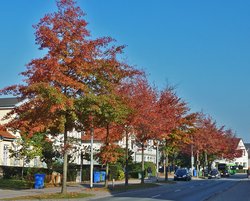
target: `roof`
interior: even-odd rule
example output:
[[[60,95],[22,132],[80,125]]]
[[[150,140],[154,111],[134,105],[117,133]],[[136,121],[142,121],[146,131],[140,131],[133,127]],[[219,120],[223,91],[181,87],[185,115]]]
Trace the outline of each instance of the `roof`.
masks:
[[[246,149],[250,149],[250,143],[244,143],[244,144],[246,148]]]
[[[0,131],[0,137],[4,139],[15,139],[16,137],[7,131]]]
[[[250,157],[250,143],[244,143],[245,146],[247,151],[248,151],[248,157]]]
[[[13,107],[19,102],[21,102],[17,99],[19,98],[12,97],[10,98],[0,98],[0,107]]]

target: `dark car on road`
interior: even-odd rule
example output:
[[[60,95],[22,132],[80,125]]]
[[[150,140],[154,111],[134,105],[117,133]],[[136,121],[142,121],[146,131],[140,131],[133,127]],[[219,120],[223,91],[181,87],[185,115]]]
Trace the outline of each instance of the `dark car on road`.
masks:
[[[227,170],[222,170],[221,172],[220,170],[221,177],[229,177],[230,175],[229,171]]]
[[[217,169],[214,169],[210,171],[208,175],[208,179],[210,179],[217,178],[217,179],[221,178],[221,174],[220,173]]]
[[[180,168],[178,169],[177,169],[174,175],[174,179],[175,181],[179,180],[190,181],[191,179],[191,175],[189,171],[187,170],[189,169],[184,168]]]

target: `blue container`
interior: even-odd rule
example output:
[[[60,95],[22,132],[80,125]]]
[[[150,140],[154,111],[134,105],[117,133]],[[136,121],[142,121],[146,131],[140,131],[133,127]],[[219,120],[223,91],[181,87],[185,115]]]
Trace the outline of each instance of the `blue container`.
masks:
[[[193,171],[193,176],[196,177],[197,176],[197,172],[195,168]]]
[[[34,178],[35,176],[35,184],[34,185],[35,189],[39,189],[44,188],[44,186],[45,174],[35,174]]]
[[[106,177],[106,172],[105,171],[101,171],[100,174],[100,181],[105,181]]]
[[[100,182],[100,172],[99,171],[95,171],[94,173],[93,182],[96,183]]]

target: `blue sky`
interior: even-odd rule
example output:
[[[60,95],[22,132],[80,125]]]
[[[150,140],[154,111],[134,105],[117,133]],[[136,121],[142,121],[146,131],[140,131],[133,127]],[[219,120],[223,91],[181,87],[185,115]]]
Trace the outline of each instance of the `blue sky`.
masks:
[[[83,0],[78,0],[78,4],[86,14],[85,18],[89,24],[88,27],[93,37],[110,36],[116,39],[118,44],[123,44],[127,45],[124,55],[129,64],[134,65],[145,70],[151,83],[162,89],[167,84],[175,85],[177,94],[187,102],[193,112],[202,111],[216,120],[219,126],[223,125],[234,130],[238,137],[243,138],[244,142],[250,142],[250,22],[250,1],[246,0],[237,1],[229,0],[213,0],[207,1],[191,0]],[[0,88],[21,82],[22,78],[19,73],[25,70],[25,65],[34,58],[41,57],[42,53],[35,44],[34,31],[32,25],[36,24],[45,14],[56,10],[55,1],[51,0],[10,0],[1,2],[0,11],[0,22],[1,26],[0,39],[1,46],[0,51]]]

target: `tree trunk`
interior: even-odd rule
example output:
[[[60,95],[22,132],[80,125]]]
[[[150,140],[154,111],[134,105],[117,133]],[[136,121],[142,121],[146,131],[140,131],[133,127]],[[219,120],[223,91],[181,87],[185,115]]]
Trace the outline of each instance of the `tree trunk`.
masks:
[[[165,169],[166,167],[165,172],[165,181],[168,181],[168,177],[169,165],[169,160],[168,153],[166,153],[165,164]]]
[[[67,192],[67,188],[66,184],[67,180],[67,176],[68,160],[68,155],[67,151],[68,153],[67,146],[67,131],[65,128],[64,135],[64,155],[63,170],[63,179],[61,192],[62,194],[66,194]]]
[[[199,162],[200,164],[199,157],[199,152],[197,150],[197,177],[199,177]]]
[[[145,177],[144,172],[145,169],[144,164],[144,143],[142,143],[142,162],[141,166],[142,164],[141,169],[141,184],[144,184],[144,175]]]
[[[23,159],[23,163],[21,171],[21,175],[23,181],[24,179],[24,169],[25,159]]]
[[[106,172],[105,183],[105,187],[108,188],[108,184],[109,174],[109,163],[107,163],[106,166]]]
[[[109,164],[110,163],[106,162],[106,172],[105,185],[106,189],[108,186],[109,172]],[[109,123],[107,123],[106,132],[107,132],[106,135],[106,143],[105,143],[107,147],[109,144]]]

